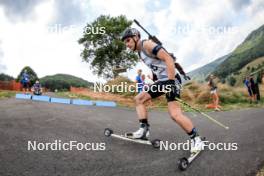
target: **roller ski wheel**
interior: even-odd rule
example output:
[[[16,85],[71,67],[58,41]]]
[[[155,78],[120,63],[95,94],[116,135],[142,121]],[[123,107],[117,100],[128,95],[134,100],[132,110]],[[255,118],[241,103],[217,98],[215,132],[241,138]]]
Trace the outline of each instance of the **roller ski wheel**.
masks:
[[[109,128],[106,128],[104,131],[104,135],[107,137],[109,137],[113,134],[113,130]]]
[[[152,139],[151,143],[153,147],[157,149],[158,148],[160,148],[160,144],[161,140],[157,139],[153,140]]]
[[[188,167],[189,166],[189,162],[187,158],[184,157],[180,159],[178,163],[178,167],[181,171],[185,171]]]

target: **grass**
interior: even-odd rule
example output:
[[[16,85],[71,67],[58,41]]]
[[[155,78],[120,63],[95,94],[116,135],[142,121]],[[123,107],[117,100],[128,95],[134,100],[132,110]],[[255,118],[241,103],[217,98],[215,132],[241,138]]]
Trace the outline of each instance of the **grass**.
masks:
[[[259,170],[256,176],[264,176],[264,167],[260,170]]]
[[[92,98],[88,96],[83,95],[75,93],[67,92],[57,92],[55,93],[56,95],[57,96],[65,98],[77,99],[92,100]]]
[[[250,105],[246,87],[231,87],[225,84],[218,83],[218,89],[220,100],[220,105],[223,107],[222,111],[250,108],[264,108],[264,101],[262,100],[258,104],[252,103]],[[183,89],[181,95],[181,99],[193,107],[202,111],[209,112],[214,110],[212,109],[207,109],[206,106],[212,102],[210,93],[209,89],[207,85],[195,82],[191,82],[186,84]],[[111,95],[107,98],[108,94],[102,95],[104,100],[109,101],[116,101],[119,107],[135,108],[133,101],[134,95],[129,95],[125,93],[123,94],[118,94],[126,101],[117,99],[113,100]],[[167,111],[167,102],[165,96],[162,96],[152,100],[152,103],[147,103],[149,111],[155,109],[162,111]],[[89,96],[81,94],[76,93],[64,92],[59,92],[55,94],[62,97],[78,99],[97,100],[101,98],[94,95],[89,95]],[[181,106],[184,111],[192,112],[193,110],[185,106]],[[264,86],[260,84],[261,95],[264,95]]]
[[[217,83],[220,100],[220,105],[224,108],[221,110],[225,111],[249,108],[264,108],[264,101],[263,99],[257,104],[254,103],[250,104],[249,101],[246,88],[244,87],[231,87],[225,84]],[[181,99],[193,107],[202,111],[209,112],[214,110],[212,109],[207,109],[206,105],[211,103],[210,91],[207,85],[195,82],[190,82],[184,86],[181,95]],[[102,99],[108,101],[115,101],[119,107],[124,107],[133,108],[135,107],[133,99],[135,95],[121,94],[115,94],[111,95],[109,94],[105,94],[98,96],[98,94],[90,94],[86,95],[85,93],[79,94],[81,93],[62,92],[58,92],[54,95],[61,97],[75,99],[94,100],[98,100]],[[156,110],[167,111],[167,102],[165,96],[162,96],[152,100],[152,103],[147,103],[149,110],[158,109]],[[16,92],[10,91],[0,90],[0,99],[14,97]],[[192,112],[193,110],[187,107],[182,105],[183,112],[184,111]],[[261,95],[264,95],[264,87],[263,83],[260,87],[260,91]]]
[[[0,90],[0,99],[10,98],[15,96],[16,93],[12,91]]]
[[[218,88],[218,92],[220,100],[220,104],[223,108],[223,110],[241,109],[244,108],[255,108],[264,107],[264,103],[263,99],[257,104],[254,103],[250,104],[249,101],[247,90],[245,87],[232,87],[225,84],[221,84],[219,83],[217,84]],[[182,99],[193,106],[202,109],[202,110],[206,110],[205,105],[211,103],[211,99],[208,86],[205,84],[200,84],[196,82],[191,82],[184,86],[184,89],[182,93]],[[264,89],[263,85],[260,85],[260,94],[263,95],[264,93]]]

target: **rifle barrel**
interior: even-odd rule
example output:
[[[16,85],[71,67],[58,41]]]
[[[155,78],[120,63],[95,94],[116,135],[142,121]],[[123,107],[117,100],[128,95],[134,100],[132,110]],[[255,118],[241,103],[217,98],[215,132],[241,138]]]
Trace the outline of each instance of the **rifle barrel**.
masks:
[[[140,24],[135,18],[134,21],[141,29],[142,29],[150,36],[152,37],[152,35],[142,26]]]

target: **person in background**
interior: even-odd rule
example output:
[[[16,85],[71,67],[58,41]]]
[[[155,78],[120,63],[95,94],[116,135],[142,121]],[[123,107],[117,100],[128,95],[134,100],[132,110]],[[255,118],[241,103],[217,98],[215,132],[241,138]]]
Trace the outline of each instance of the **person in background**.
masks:
[[[148,75],[147,76],[146,78],[144,74],[143,73],[142,78],[144,85],[144,91],[148,91],[148,90],[153,83],[154,85],[154,82],[151,77],[152,76]],[[155,106],[154,105],[151,99],[149,101],[149,105],[151,106]]]
[[[255,100],[253,100],[253,95],[252,90],[250,84],[249,77],[248,75],[244,81],[244,85],[246,86],[249,96],[250,103],[251,103]]]
[[[145,82],[145,84],[150,85],[152,85],[154,82],[150,75],[147,75]]]
[[[250,76],[249,79],[250,84],[249,85],[252,92],[252,100],[253,102],[257,102],[257,97],[256,84],[254,80],[253,76]]]
[[[145,83],[146,78],[145,74],[142,74],[141,77],[142,83],[144,87]]]
[[[39,80],[36,80],[36,81],[31,90],[32,91],[34,95],[42,95],[42,88],[40,83]]]
[[[138,93],[142,92],[143,88],[142,74],[142,70],[140,68],[137,72],[138,75],[136,76],[137,90]]]
[[[219,97],[217,92],[217,88],[216,84],[214,80],[215,79],[214,75],[210,75],[210,76],[209,80],[208,85],[210,88],[210,93],[213,99],[213,102],[214,108],[216,111],[220,111],[219,101]]]
[[[255,86],[256,92],[256,98],[257,104],[259,100],[260,101],[261,100],[261,96],[260,91],[261,93],[259,85],[263,84],[262,83],[262,74],[263,73],[259,72],[256,77],[256,82]]]
[[[21,81],[21,82],[23,89],[24,94],[25,94],[29,93],[29,89],[30,85],[29,86],[30,82],[30,78],[29,73],[28,75],[26,68],[22,74]]]

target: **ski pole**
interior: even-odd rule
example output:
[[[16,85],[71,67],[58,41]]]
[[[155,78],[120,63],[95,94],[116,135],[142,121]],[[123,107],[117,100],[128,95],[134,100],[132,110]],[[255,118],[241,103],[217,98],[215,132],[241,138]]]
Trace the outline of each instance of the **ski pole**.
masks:
[[[176,100],[180,103],[190,108],[195,111],[200,113],[201,114],[205,117],[206,117],[213,122],[222,127],[226,129],[226,130],[230,129],[228,128],[230,127],[226,126],[220,122],[214,119],[214,118],[203,112],[202,112],[199,110],[193,107],[187,103],[180,99],[176,97]]]
[[[189,106],[182,104],[182,106],[189,109],[190,110],[192,110],[192,111],[187,111],[190,113],[194,116],[196,117],[198,115],[196,115],[194,111],[193,113],[193,109],[190,108]]]

